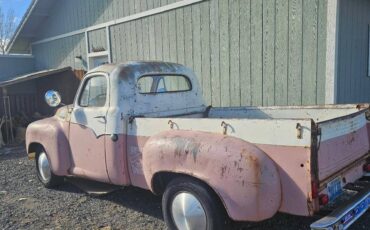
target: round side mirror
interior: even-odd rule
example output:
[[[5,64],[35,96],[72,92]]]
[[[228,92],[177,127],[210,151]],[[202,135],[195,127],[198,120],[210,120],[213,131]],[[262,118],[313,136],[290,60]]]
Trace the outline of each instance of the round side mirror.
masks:
[[[58,92],[53,90],[50,90],[45,93],[45,100],[48,105],[52,107],[58,107],[56,106],[60,105],[61,101],[61,97],[59,93]]]

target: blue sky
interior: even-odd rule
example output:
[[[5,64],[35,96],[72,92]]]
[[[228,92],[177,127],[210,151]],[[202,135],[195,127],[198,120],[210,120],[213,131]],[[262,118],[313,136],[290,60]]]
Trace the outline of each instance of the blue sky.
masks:
[[[32,0],[0,0],[0,6],[5,15],[9,9],[14,9],[16,19],[17,27],[20,22],[23,16],[27,10]]]

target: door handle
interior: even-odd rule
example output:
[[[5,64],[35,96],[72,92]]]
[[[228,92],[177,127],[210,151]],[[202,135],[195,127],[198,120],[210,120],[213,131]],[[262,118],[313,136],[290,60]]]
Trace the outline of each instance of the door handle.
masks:
[[[98,116],[96,116],[93,118],[99,119],[103,119],[105,124],[106,120],[106,117],[102,115]]]

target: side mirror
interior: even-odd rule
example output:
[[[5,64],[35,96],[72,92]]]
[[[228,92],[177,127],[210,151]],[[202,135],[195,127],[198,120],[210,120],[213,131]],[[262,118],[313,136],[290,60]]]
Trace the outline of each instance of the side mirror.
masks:
[[[47,104],[51,107],[56,107],[61,104],[61,98],[60,94],[56,91],[52,90],[50,90],[45,93],[45,100]]]

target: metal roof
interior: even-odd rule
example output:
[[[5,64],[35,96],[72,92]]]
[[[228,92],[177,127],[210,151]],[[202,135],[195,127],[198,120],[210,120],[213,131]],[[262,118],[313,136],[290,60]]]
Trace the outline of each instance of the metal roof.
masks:
[[[0,87],[3,87],[31,80],[43,77],[46,77],[55,74],[71,70],[71,67],[66,67],[64,68],[56,69],[52,69],[44,70],[27,74],[19,76],[16,77],[10,80],[0,82]]]

